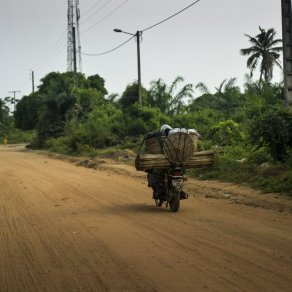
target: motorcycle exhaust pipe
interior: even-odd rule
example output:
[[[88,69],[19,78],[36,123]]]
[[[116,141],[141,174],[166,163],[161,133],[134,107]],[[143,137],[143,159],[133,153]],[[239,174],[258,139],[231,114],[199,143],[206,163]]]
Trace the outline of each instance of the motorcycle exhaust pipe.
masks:
[[[183,192],[182,194],[181,192],[181,197],[182,201],[184,199],[189,199],[190,195],[187,193]]]

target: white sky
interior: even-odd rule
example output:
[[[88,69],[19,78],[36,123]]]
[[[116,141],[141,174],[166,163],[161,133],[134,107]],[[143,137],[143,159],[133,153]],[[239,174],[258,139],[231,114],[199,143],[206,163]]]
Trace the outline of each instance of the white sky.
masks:
[[[250,46],[245,34],[255,35],[259,32],[258,26],[265,28],[275,28],[278,38],[282,38],[281,29],[281,0],[201,0],[199,3],[172,19],[144,33],[141,45],[141,64],[142,84],[149,89],[150,81],[161,78],[169,85],[179,75],[185,78],[185,83],[196,84],[201,81],[207,84],[211,91],[226,78],[237,77],[239,86],[243,84],[245,75],[248,71],[246,67],[246,58],[240,55],[239,50]],[[1,43],[0,66],[0,98],[4,98],[13,90],[22,90],[18,97],[31,93],[30,69],[35,70],[35,82],[37,87],[40,78],[53,71],[65,72],[67,60],[66,49],[67,37],[66,33],[67,23],[67,0],[0,0],[0,29]],[[80,0],[81,20],[81,41],[82,51],[86,53],[99,53],[112,49],[128,39],[129,35],[113,32],[114,27],[133,33],[146,28],[166,18],[195,1],[193,0],[129,0],[119,9],[109,17],[101,21],[126,0]],[[137,79],[137,59],[136,42],[133,40],[116,51],[106,55],[95,57],[82,56],[83,72],[86,76],[98,74],[105,79],[109,93],[122,93],[128,84]],[[277,70],[275,81],[281,79],[281,71]]]

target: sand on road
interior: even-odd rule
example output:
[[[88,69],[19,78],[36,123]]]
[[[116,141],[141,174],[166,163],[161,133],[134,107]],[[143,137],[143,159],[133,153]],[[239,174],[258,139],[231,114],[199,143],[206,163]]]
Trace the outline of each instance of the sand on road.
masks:
[[[155,207],[151,198],[151,192],[142,173],[136,175],[134,169],[124,173],[119,173],[113,168],[93,169],[78,167],[74,164],[31,152],[23,151],[22,147],[0,146],[0,291],[292,291],[292,223],[291,200],[281,198],[265,196],[241,187],[231,189],[230,185],[211,182],[191,180],[186,183],[192,196],[189,200],[182,201],[179,213],[171,213],[168,209]]]

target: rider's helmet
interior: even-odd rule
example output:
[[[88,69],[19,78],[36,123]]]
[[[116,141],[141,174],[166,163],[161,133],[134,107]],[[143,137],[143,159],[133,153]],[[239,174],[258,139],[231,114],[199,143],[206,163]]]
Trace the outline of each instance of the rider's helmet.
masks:
[[[169,125],[165,124],[163,125],[162,126],[160,130],[162,133],[163,134],[168,135],[168,132],[172,129]]]

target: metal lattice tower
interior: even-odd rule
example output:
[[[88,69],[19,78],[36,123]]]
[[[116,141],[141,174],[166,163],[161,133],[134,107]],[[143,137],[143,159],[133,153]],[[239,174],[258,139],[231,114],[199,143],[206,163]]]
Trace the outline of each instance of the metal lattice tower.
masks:
[[[80,35],[79,27],[80,11],[78,7],[79,5],[79,0],[68,0],[68,17],[67,40],[67,71],[76,72],[82,72],[81,50]]]

